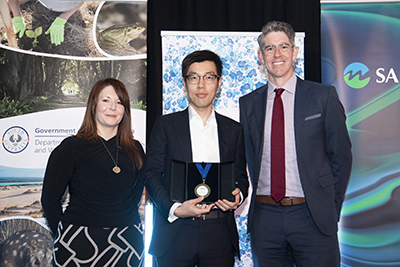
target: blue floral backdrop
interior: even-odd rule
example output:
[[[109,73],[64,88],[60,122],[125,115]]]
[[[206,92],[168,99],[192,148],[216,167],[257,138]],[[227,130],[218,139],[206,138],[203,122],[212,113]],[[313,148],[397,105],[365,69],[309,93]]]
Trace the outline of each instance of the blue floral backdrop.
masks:
[[[214,105],[215,109],[221,113],[229,116],[238,121],[238,101],[240,97],[250,92],[266,83],[266,72],[257,57],[258,45],[257,38],[260,33],[238,32],[221,32],[162,32],[163,60],[163,113],[165,114],[182,110],[187,107],[187,102],[183,90],[183,86],[181,72],[181,63],[184,57],[193,51],[206,49],[215,52],[220,56],[223,63],[223,81],[221,91],[217,96]],[[300,48],[295,71],[299,77],[304,78],[304,34],[300,33],[296,35],[296,45]]]

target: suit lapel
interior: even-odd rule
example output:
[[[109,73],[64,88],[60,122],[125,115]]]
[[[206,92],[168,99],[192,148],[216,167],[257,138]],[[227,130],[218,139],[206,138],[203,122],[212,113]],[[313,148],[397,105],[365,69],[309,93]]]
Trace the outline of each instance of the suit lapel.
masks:
[[[306,118],[306,113],[308,109],[310,98],[311,92],[310,92],[308,84],[299,78],[297,78],[296,90],[295,95],[294,117],[295,136],[296,140],[296,144],[300,144],[299,143],[296,137],[301,136],[302,126],[305,116]]]
[[[256,125],[256,129],[250,129],[250,132],[254,150],[254,152],[258,159],[257,162],[261,161],[261,156],[263,148],[264,133],[264,129],[266,110],[267,101],[268,85],[266,84],[257,91],[252,100],[252,105],[250,111],[248,115],[249,125]],[[250,121],[254,119],[255,123]]]
[[[220,155],[220,162],[222,162],[226,161],[228,157],[230,140],[231,132],[230,125],[226,123],[224,122],[226,122],[222,117],[221,115],[216,112],[215,111],[216,117],[217,125]]]
[[[254,113],[257,125],[257,128],[259,136],[263,136],[264,132],[264,128],[265,118],[267,98],[268,85],[266,84],[257,92],[257,96],[253,98],[253,103],[254,103],[253,107],[261,107],[254,110]],[[257,140],[261,140],[258,137]]]
[[[174,129],[178,142],[178,148],[180,149],[182,156],[185,161],[191,162],[192,160],[192,152],[190,134],[189,120],[189,116],[188,109],[185,109],[184,111],[177,113],[175,114],[177,114],[174,119]]]

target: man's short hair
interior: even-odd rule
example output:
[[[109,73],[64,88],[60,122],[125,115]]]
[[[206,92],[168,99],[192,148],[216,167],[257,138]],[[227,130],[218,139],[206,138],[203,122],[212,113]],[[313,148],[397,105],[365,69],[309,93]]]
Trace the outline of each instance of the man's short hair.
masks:
[[[198,50],[200,51],[195,51],[189,54],[183,59],[182,64],[182,77],[185,78],[188,73],[187,73],[190,66],[194,63],[199,63],[207,61],[211,61],[215,63],[216,68],[218,76],[222,76],[222,68],[223,68],[221,59],[220,58],[217,54],[209,50]]]
[[[273,32],[284,32],[287,36],[289,40],[292,47],[295,47],[295,31],[294,31],[292,26],[288,23],[280,21],[271,21],[266,24],[262,29],[262,33],[258,36],[258,40],[260,51],[264,48],[265,37],[268,33]]]

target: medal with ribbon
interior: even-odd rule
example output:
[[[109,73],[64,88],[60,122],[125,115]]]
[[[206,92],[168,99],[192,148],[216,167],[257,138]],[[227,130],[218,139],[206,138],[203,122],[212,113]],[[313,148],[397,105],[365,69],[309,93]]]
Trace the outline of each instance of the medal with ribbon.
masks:
[[[201,197],[202,196],[205,198],[209,196],[211,192],[211,190],[209,186],[205,183],[208,173],[211,167],[212,163],[207,163],[203,169],[203,167],[201,163],[195,163],[196,166],[199,171],[203,181],[202,183],[197,185],[194,190],[197,197]]]

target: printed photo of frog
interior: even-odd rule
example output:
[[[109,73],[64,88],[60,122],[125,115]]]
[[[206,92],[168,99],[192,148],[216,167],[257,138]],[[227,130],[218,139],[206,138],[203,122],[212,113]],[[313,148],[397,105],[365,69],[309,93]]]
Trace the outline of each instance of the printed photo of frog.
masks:
[[[0,18],[0,39],[1,47],[6,49],[10,47],[32,52],[35,53],[43,53],[57,55],[89,57],[105,57],[95,47],[92,30],[95,12],[100,4],[100,2],[90,1],[69,1],[66,5],[65,10],[62,2],[56,1],[42,0],[38,1],[16,0],[7,0],[2,8],[2,16]],[[72,3],[77,4],[69,8],[68,3]],[[17,42],[10,42],[12,38]]]
[[[146,41],[147,13],[147,1],[108,1],[104,2],[96,1],[75,1],[27,0],[0,0],[0,49],[15,48],[36,53],[43,53],[56,55],[94,58],[103,57],[139,55],[147,53]],[[61,4],[67,4],[76,3],[73,9],[64,12],[58,11]],[[68,19],[60,18],[68,14]]]
[[[127,2],[121,3],[111,2],[107,2],[103,5],[100,5],[97,11],[98,13],[97,19],[94,23],[94,27],[96,27],[97,41],[98,48],[105,56],[126,56],[142,54],[146,54],[146,30],[145,26],[147,23],[147,7],[146,2],[139,2],[131,3]]]

